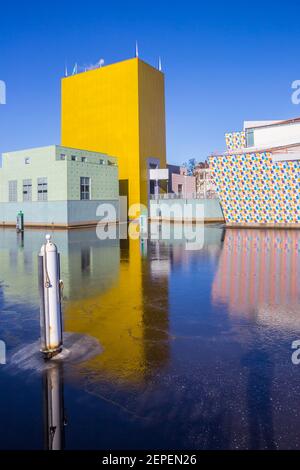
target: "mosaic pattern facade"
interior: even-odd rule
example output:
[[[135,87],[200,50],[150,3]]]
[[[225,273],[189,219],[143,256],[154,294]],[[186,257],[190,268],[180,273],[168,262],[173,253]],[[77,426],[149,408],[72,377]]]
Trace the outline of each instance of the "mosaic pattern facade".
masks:
[[[243,131],[239,132],[226,133],[225,136],[227,150],[230,151],[237,150],[246,147],[246,140],[245,133],[246,132]]]

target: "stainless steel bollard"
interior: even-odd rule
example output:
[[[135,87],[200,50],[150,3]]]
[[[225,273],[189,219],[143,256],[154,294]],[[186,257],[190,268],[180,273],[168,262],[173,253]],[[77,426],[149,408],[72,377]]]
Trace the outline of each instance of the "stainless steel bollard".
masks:
[[[51,236],[46,234],[46,242],[41,248],[39,256],[39,279],[40,301],[40,314],[41,336],[41,351],[44,355],[45,359],[49,359],[61,352],[63,346],[62,323],[61,291],[62,283],[60,279],[60,257],[56,246],[51,240]]]

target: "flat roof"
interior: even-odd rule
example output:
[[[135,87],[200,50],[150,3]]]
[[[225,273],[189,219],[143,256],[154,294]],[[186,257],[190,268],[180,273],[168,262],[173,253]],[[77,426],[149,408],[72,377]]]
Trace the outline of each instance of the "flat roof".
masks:
[[[300,117],[296,117],[298,118],[294,118],[285,120],[272,120],[252,121],[244,121],[244,130],[254,128],[273,127],[281,125],[291,124],[295,123],[300,122]]]
[[[285,151],[288,153],[289,149],[293,149],[295,150],[298,146],[300,149],[300,142],[298,143],[297,143],[286,145],[259,148],[255,147],[250,147],[236,150],[232,150],[224,152],[225,153],[217,156],[230,155],[240,154],[253,153],[272,152],[281,151]]]
[[[118,157],[112,155],[108,155],[107,153],[97,151],[87,150],[87,149],[71,147],[58,144],[51,144],[53,145],[49,145],[34,147],[21,149],[10,151],[6,151],[2,153],[3,155],[10,154],[21,153],[41,150],[49,148],[59,148],[73,151],[77,151],[84,152],[92,154],[97,154],[101,155],[105,157],[113,158],[117,158]]]

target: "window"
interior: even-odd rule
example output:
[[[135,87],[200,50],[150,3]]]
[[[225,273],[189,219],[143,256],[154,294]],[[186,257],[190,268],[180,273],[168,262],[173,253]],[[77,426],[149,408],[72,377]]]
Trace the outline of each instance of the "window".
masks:
[[[9,202],[17,202],[17,180],[13,180],[8,182],[8,196]]]
[[[253,147],[255,146],[254,141],[254,130],[252,129],[247,129],[246,132],[246,146],[249,147]]]
[[[178,184],[178,194],[181,195],[183,191],[183,184]]]
[[[104,160],[103,159],[99,159],[101,160],[99,161],[100,165],[104,165]]]
[[[60,154],[59,156],[59,160],[64,161],[66,160],[66,155],[64,154]]]
[[[23,201],[32,201],[32,180],[30,179],[27,179],[23,180]]]
[[[30,158],[28,157],[26,157],[24,161],[25,162],[25,166],[26,165],[30,164]]]
[[[87,160],[87,158],[85,157],[81,157],[81,162],[85,163]]]
[[[38,188],[37,187],[38,195],[38,201],[47,201],[48,199],[48,187],[47,178],[43,177],[44,178],[38,178],[37,182]]]
[[[90,198],[90,178],[88,177],[81,177],[80,180],[80,199],[83,200],[89,200]]]
[[[76,161],[76,156],[74,155],[72,155],[71,158],[72,161]]]

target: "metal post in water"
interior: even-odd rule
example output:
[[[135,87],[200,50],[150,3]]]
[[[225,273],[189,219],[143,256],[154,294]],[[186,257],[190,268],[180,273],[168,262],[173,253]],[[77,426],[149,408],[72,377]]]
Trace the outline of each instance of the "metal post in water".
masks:
[[[21,211],[19,211],[18,215],[17,213],[17,217],[16,228],[17,232],[23,232],[24,230],[24,213]]]
[[[39,279],[40,301],[41,346],[41,351],[44,355],[45,359],[49,359],[61,352],[63,346],[62,329],[61,289],[62,283],[60,279],[60,257],[56,246],[51,240],[51,235],[46,235],[46,243],[42,245],[39,257]]]
[[[61,364],[53,364],[53,366],[46,370],[44,374],[44,402],[45,416],[44,420],[45,428],[45,446],[47,450],[62,450],[64,447],[64,428],[66,424],[64,411],[63,382]]]

